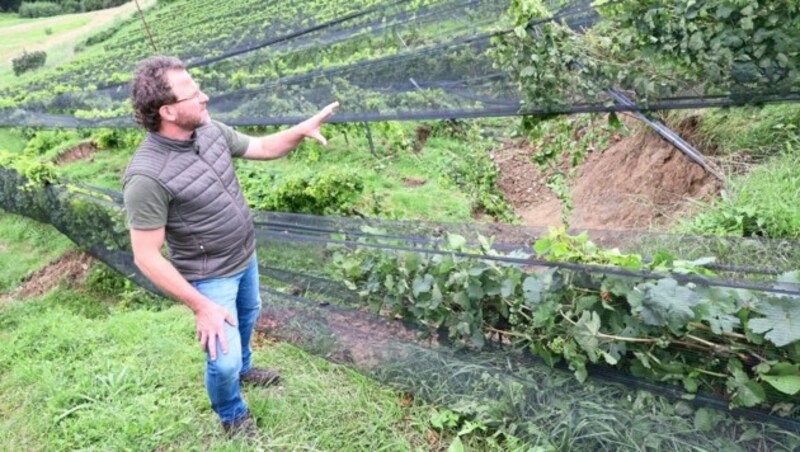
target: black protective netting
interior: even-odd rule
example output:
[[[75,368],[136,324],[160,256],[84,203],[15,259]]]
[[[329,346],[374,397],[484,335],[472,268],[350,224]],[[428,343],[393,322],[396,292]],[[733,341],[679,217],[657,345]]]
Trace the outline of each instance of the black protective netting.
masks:
[[[718,450],[795,450],[800,444],[797,396],[789,395],[797,370],[800,329],[793,322],[800,303],[797,242],[719,237],[697,237],[617,231],[588,231],[600,250],[618,246],[619,252],[606,252],[617,265],[571,258],[554,233],[515,226],[403,222],[259,212],[255,216],[265,309],[257,327],[275,337],[354,368],[385,383],[535,443],[567,450],[678,450],[711,448]],[[0,208],[49,223],[116,270],[140,284],[147,284],[132,262],[119,194],[67,183],[32,185],[13,170],[0,170]],[[541,345],[557,355],[558,346],[584,357],[582,365],[547,359]],[[645,257],[638,267],[622,257],[635,252]],[[649,341],[646,348],[610,336]],[[560,338],[544,336],[561,325]],[[711,373],[730,377],[715,383]],[[578,382],[581,366],[589,376]],[[729,404],[751,407],[728,410]],[[550,239],[549,253],[540,246]]]
[[[161,26],[154,20],[157,41],[164,46],[159,52],[180,55],[193,67],[193,74],[210,96],[209,112],[216,119],[236,125],[288,124],[296,122],[336,99],[342,103],[334,121],[446,118],[706,107],[797,101],[800,94],[796,62],[800,23],[796,9],[776,2],[765,5],[779,12],[751,37],[726,31],[712,37],[700,34],[688,36],[679,46],[712,50],[692,63],[702,69],[677,69],[691,56],[660,54],[652,50],[628,51],[605,39],[621,24],[634,28],[647,26],[671,14],[654,2],[643,18],[626,19],[613,9],[616,2],[594,8],[587,2],[549,2],[550,17],[533,21],[524,36],[509,28],[505,2],[465,0],[375,2],[366,0],[328,6],[308,15],[294,12],[303,9],[303,2],[272,2],[261,8],[240,3],[228,13],[237,26],[215,31],[212,39],[191,39],[194,29],[214,28],[214,23],[201,22],[181,28]],[[127,104],[128,92],[126,84],[135,62],[148,54],[146,39],[135,43],[120,36],[117,44],[109,44],[105,63],[83,63],[35,81],[24,87],[10,88],[0,95],[16,100],[0,112],[0,125],[85,126],[127,127],[133,125]],[[753,50],[721,62],[707,56],[733,40],[752,39]],[[700,25],[711,30],[737,18],[717,12]],[[790,12],[789,17],[780,17],[781,8]],[[673,34],[688,33],[677,27]],[[165,22],[169,16],[155,15]]]
[[[679,401],[679,390],[667,398],[663,387],[597,370],[587,382],[579,383],[566,370],[550,368],[538,361],[500,349],[465,352],[431,340],[420,340],[414,328],[355,310],[324,304],[267,289],[261,292],[266,307],[257,325],[271,335],[335,362],[351,366],[380,381],[537,444],[553,447],[559,450],[685,450],[710,448],[717,450],[791,450],[796,448],[800,437],[794,420],[780,426],[773,423],[776,419],[762,413],[746,410],[728,411],[725,402],[700,396],[690,402]],[[716,416],[723,412],[728,413],[711,428],[697,427],[697,420],[707,415]]]

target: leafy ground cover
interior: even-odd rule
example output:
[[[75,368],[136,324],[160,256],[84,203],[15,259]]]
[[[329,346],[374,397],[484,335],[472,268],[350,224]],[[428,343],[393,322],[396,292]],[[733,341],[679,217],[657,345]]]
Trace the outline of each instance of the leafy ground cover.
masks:
[[[0,148],[14,152],[18,152],[23,150],[26,142],[25,138],[18,130],[6,129],[0,128]]]

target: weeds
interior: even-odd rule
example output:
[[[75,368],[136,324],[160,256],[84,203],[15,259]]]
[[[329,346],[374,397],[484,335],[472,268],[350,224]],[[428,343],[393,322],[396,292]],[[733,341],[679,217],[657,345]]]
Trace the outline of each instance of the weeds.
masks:
[[[764,165],[756,168],[749,174],[733,178],[719,200],[713,204],[698,203],[703,207],[703,212],[691,219],[681,222],[679,228],[688,233],[748,236],[760,236],[773,238],[800,239],[800,207],[797,202],[797,198],[800,193],[800,176],[797,171],[800,160],[796,147],[786,144],[785,151],[774,157]]]

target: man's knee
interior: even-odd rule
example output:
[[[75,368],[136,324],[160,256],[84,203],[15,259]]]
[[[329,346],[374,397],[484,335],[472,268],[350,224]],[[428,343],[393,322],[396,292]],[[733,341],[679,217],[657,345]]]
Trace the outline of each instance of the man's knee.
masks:
[[[219,379],[223,381],[228,381],[239,377],[242,367],[242,359],[241,352],[236,353],[230,350],[226,355],[218,351],[216,360],[212,361],[208,361],[210,371]]]

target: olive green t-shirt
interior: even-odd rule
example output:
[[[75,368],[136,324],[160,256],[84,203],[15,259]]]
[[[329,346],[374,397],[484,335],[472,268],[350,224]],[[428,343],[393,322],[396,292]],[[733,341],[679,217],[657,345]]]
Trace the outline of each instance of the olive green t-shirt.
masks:
[[[170,193],[154,179],[143,175],[133,175],[123,187],[125,209],[127,214],[127,225],[129,229],[151,230],[160,228],[165,226],[167,222],[169,204],[172,200]],[[237,157],[242,157],[249,146],[249,137],[236,131],[227,125],[212,120],[213,124],[219,128],[226,140],[232,156]],[[192,141],[185,141],[186,146],[192,146]],[[177,142],[179,146],[183,142]]]

